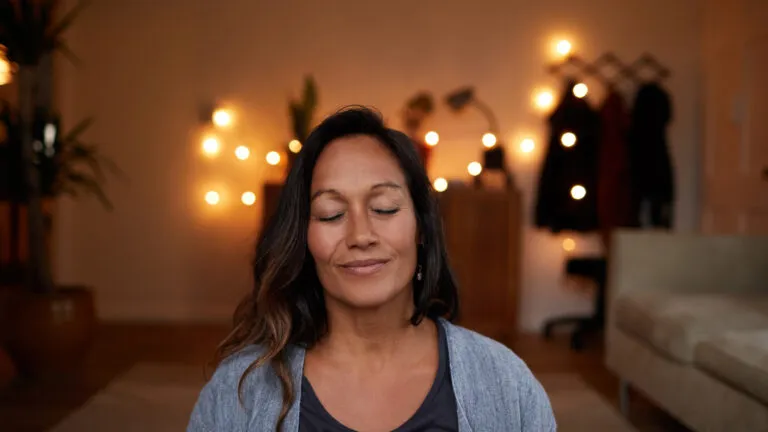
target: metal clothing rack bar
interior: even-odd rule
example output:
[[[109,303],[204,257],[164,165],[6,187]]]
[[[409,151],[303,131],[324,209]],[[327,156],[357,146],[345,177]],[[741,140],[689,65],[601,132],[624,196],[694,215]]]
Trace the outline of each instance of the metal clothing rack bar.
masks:
[[[589,77],[594,78],[608,86],[614,86],[625,80],[638,84],[648,81],[661,81],[670,77],[672,72],[654,56],[648,53],[644,53],[634,61],[630,63],[625,62],[612,52],[606,52],[590,63],[577,55],[568,56],[564,61],[547,66],[550,74],[566,77],[578,76],[580,78]]]

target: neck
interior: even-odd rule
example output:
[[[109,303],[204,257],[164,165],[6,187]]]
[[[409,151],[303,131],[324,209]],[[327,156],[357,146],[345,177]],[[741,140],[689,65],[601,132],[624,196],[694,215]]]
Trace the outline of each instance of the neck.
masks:
[[[421,342],[425,332],[430,333],[429,325],[425,319],[418,327],[411,324],[410,319],[414,309],[411,291],[407,290],[406,294],[379,308],[362,310],[338,303],[330,299],[326,301],[329,331],[327,335],[317,347],[341,360],[354,360],[369,359],[372,364],[391,359],[397,353],[408,352],[411,346]]]

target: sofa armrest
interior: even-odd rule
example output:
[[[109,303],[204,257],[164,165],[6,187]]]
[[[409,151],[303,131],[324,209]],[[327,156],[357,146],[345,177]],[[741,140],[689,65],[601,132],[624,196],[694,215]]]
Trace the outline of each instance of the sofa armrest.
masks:
[[[613,236],[609,252],[608,271],[608,302],[621,293],[638,290],[658,290],[682,292],[729,292],[740,293],[760,291],[768,292],[768,237],[724,236],[673,233],[665,231],[633,230],[617,230]]]

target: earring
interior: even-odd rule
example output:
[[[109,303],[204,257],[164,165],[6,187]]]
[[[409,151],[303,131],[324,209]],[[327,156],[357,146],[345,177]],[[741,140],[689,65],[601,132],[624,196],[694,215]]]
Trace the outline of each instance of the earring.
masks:
[[[422,280],[422,266],[420,263],[418,266],[418,269],[416,277],[417,280],[420,281]]]

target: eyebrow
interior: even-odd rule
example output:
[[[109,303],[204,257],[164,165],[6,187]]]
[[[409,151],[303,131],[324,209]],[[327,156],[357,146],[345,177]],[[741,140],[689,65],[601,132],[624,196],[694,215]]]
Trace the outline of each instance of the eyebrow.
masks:
[[[404,188],[395,182],[387,181],[388,182],[377,183],[371,187],[371,191],[384,188],[388,189],[401,190]],[[341,194],[338,190],[330,188],[321,189],[312,194],[310,202],[314,201],[315,199],[324,194],[331,194],[337,196],[341,196]]]

